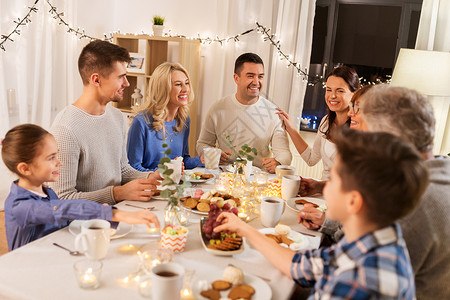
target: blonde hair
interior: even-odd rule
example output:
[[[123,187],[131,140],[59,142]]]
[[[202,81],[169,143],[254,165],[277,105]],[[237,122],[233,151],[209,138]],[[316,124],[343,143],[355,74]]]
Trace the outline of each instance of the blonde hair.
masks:
[[[143,111],[148,111],[154,119],[152,121],[147,114],[143,114],[147,123],[152,126],[155,130],[163,133],[164,137],[166,133],[164,122],[168,114],[167,106],[170,100],[170,94],[172,87],[172,73],[175,71],[180,71],[184,73],[190,83],[190,78],[188,72],[181,64],[177,63],[165,62],[156,67],[151,76],[149,89],[149,93],[144,104],[135,111],[135,115]],[[192,87],[190,85],[190,92],[188,95],[188,105],[178,108],[175,118],[176,120],[176,125],[173,129],[179,132],[186,126],[186,121],[188,117],[189,107],[194,99],[194,95]]]

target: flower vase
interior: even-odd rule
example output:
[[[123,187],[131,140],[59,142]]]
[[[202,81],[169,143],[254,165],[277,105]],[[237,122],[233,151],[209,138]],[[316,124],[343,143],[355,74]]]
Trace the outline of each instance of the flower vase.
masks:
[[[185,226],[189,225],[189,219],[190,213],[181,207],[180,206],[179,204],[177,205],[168,204],[165,208],[164,213],[164,224],[165,226],[170,225],[178,225]]]
[[[245,172],[244,172],[246,164],[244,162],[238,161],[234,163],[234,167],[233,180],[231,189],[230,194],[234,197],[240,197],[244,194],[245,188],[246,179]]]

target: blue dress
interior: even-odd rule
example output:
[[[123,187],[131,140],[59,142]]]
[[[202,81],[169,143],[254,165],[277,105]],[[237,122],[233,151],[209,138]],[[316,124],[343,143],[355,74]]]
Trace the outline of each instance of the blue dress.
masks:
[[[163,134],[152,128],[153,119],[151,115],[148,111],[144,111],[135,116],[130,127],[128,134],[127,152],[129,163],[135,169],[141,171],[153,171],[157,169],[161,157],[165,157],[163,145]],[[176,125],[176,120],[164,122],[166,130],[166,142],[171,150],[170,158],[173,159],[180,156],[183,157],[183,161],[186,169],[205,166],[200,162],[200,156],[196,157],[190,157],[188,139],[189,138],[190,118],[188,117],[186,121],[186,126],[179,132],[173,130]],[[150,121],[147,124],[145,114]]]

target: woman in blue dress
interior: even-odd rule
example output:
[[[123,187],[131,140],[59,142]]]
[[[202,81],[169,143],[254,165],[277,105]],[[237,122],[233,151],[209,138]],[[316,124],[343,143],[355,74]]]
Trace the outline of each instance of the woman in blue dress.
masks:
[[[130,165],[140,171],[153,171],[157,169],[161,157],[165,156],[163,147],[162,146],[164,142],[169,145],[172,152],[169,156],[172,159],[181,156],[186,169],[191,169],[198,166],[202,166],[203,156],[190,157],[188,141],[190,128],[189,107],[195,97],[190,86],[190,82],[189,75],[184,67],[177,63],[171,63],[167,62],[158,66],[154,71],[151,77],[150,82],[149,95],[144,104],[138,109],[130,127],[128,134],[127,153]]]

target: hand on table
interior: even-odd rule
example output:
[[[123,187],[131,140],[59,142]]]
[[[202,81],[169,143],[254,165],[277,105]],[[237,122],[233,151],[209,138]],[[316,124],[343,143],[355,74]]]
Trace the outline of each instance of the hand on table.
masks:
[[[230,151],[221,151],[220,164],[223,164],[228,162],[229,161],[232,154],[232,152]]]
[[[274,158],[263,158],[262,163],[262,164],[269,173],[274,174],[275,172],[276,167],[281,164]]]
[[[120,186],[115,186],[113,189],[113,195],[116,202],[126,200],[149,201],[151,197],[156,191],[156,186],[160,184],[160,180],[152,179],[157,176],[160,177],[157,171],[149,175],[149,178],[145,179],[136,179],[129,182],[124,185]]]
[[[152,227],[151,224],[154,224],[156,228],[160,228],[160,224],[158,219],[156,215],[153,213],[147,210],[143,210],[135,212],[124,211],[120,210],[113,210],[113,217],[112,221],[115,221],[124,222],[128,224],[145,224],[150,228]]]
[[[303,225],[308,229],[316,230],[320,228],[321,227],[325,220],[325,213],[317,209],[311,204],[306,203],[305,205],[304,203],[304,207],[298,214],[298,223]]]
[[[319,181],[309,178],[302,178],[299,190],[299,194],[302,196],[308,196],[313,195],[318,193],[322,193],[323,189],[325,185],[326,181]]]
[[[202,164],[205,164],[204,156],[203,152],[200,157],[200,160]]]

